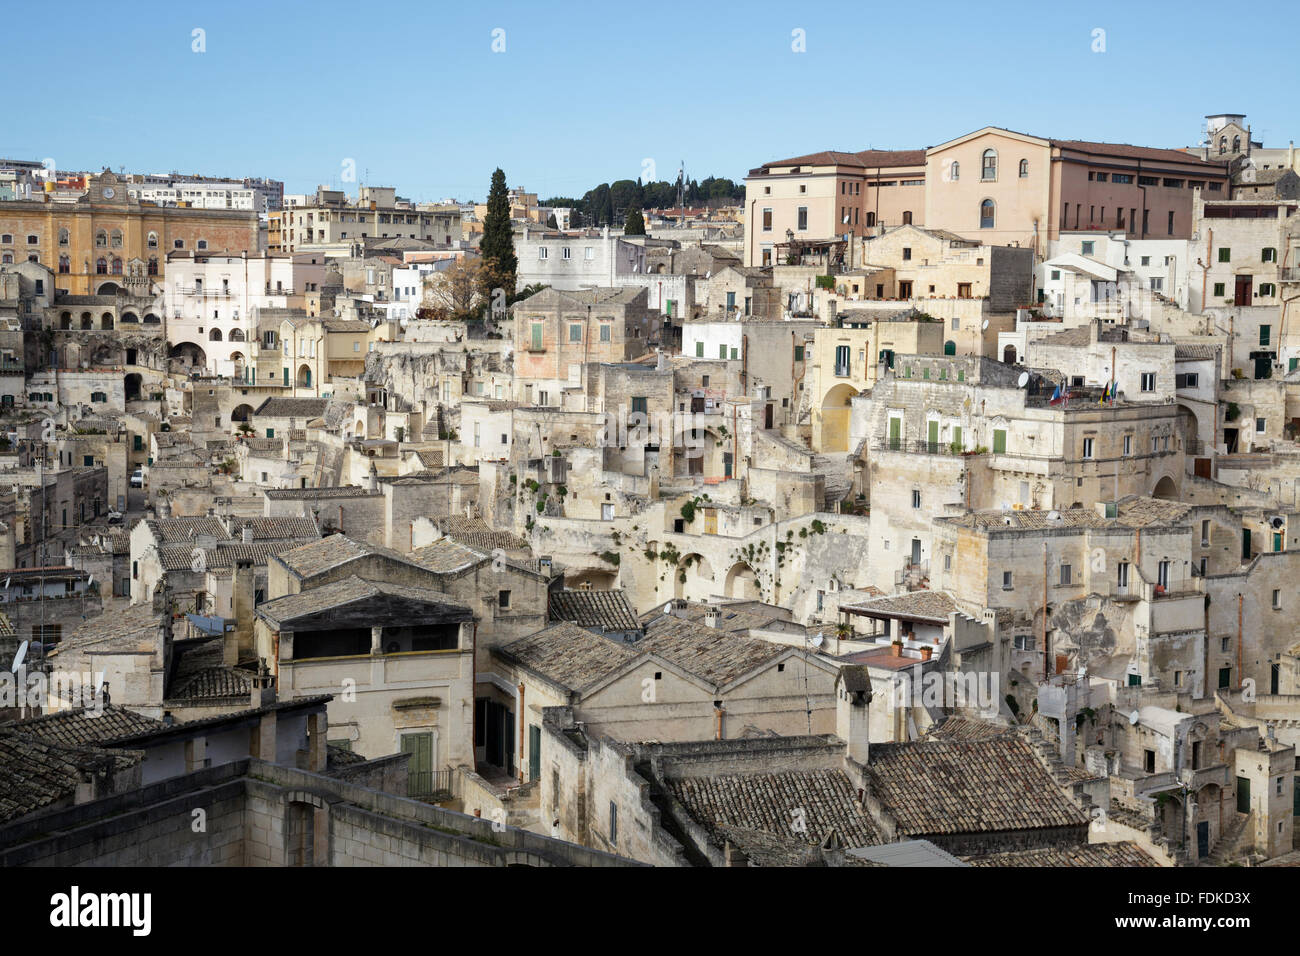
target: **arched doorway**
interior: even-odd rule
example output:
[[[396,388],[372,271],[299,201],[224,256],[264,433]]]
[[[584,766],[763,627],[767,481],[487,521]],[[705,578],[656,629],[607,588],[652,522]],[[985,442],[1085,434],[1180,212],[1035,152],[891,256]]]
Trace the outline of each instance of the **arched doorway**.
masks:
[[[129,373],[124,378],[124,396],[126,401],[137,401],[141,399],[142,395],[142,376],[138,373]]]
[[[858,393],[856,389],[847,384],[841,383],[830,389],[824,397],[820,411],[820,432],[817,438],[818,450],[824,452],[845,452],[849,450],[851,401]]]
[[[70,312],[61,312],[59,328],[62,330],[70,330],[72,327],[72,316]]]
[[[1017,358],[1017,352],[1015,346],[1011,345],[1007,345],[1004,349],[1003,356],[1003,361],[1005,364],[1012,365],[1016,364]]]
[[[245,403],[237,406],[232,410],[231,417],[231,422],[245,422],[249,421],[253,412],[253,407],[249,404]]]
[[[1157,483],[1151,495],[1157,499],[1174,500],[1178,500],[1178,490],[1176,484],[1171,476],[1165,475]]]
[[[101,317],[101,330],[114,330],[114,320],[112,314],[106,311]]]
[[[956,355],[956,343],[952,340],[947,340],[944,344],[944,355]]]
[[[96,291],[96,295],[114,295],[121,291],[121,287],[115,282],[109,281],[100,285]],[[120,274],[120,268],[116,271]]]
[[[747,600],[761,600],[761,592],[756,575],[753,569],[743,562],[737,562],[727,573],[725,585],[725,595],[730,598],[737,598]]]
[[[300,387],[311,387],[312,383],[312,373],[311,368],[305,364],[299,367],[296,379],[296,384]]]

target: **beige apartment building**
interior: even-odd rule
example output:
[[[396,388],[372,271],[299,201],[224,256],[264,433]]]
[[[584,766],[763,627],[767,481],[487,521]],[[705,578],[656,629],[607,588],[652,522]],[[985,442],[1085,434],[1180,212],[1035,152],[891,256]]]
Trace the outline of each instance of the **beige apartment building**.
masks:
[[[847,235],[858,237],[874,235],[879,225],[923,224],[925,203],[925,150],[886,151],[867,150],[855,153],[828,151],[762,164],[746,176],[744,263],[747,267],[772,265],[783,259],[781,246],[792,241],[831,242]]]
[[[268,249],[272,252],[286,252],[338,245],[342,251],[365,240],[389,238],[409,238],[447,245],[462,238],[460,211],[455,207],[435,208],[416,205],[398,198],[391,187],[370,187],[362,186],[356,199],[351,199],[342,191],[319,188],[307,205],[290,207],[269,214]]]
[[[1132,238],[1188,238],[1192,235],[1194,191],[1199,188],[1210,198],[1228,196],[1229,173],[1225,163],[1200,159],[1181,150],[1073,140],[1053,140],[993,127],[987,127],[926,150],[925,224],[928,228],[946,230],[993,245],[1015,245],[1033,248],[1037,256],[1046,257],[1049,240],[1058,239],[1061,229],[1089,229],[1122,231]]]

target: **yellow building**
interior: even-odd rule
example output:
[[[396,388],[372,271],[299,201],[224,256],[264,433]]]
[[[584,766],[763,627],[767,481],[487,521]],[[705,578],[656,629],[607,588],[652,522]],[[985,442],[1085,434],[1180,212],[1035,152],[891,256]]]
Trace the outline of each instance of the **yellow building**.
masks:
[[[0,203],[0,263],[36,261],[54,270],[57,289],[74,295],[109,294],[124,286],[124,276],[134,273],[162,279],[168,253],[176,250],[258,252],[258,218],[256,212],[159,206],[130,198],[125,181],[108,170],[90,179],[87,192],[74,202],[55,201],[44,195],[38,199]]]

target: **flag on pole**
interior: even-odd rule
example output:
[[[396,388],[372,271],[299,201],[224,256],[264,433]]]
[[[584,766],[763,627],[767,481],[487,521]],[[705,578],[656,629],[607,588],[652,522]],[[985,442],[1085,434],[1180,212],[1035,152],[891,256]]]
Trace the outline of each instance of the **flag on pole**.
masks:
[[[1050,400],[1050,405],[1055,405],[1059,403],[1063,400],[1063,394],[1061,386],[1058,384],[1055,388]]]

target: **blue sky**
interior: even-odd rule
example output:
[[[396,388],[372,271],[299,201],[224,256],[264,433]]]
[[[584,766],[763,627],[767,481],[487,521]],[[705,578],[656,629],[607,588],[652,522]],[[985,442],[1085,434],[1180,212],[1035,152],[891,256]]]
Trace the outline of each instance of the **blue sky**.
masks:
[[[510,183],[547,196],[578,194],[601,182],[638,177],[651,160],[658,179],[672,179],[681,160],[693,179],[712,174],[738,179],[761,162],[821,149],[920,148],[990,124],[1042,135],[1169,146],[1193,145],[1206,112],[1242,111],[1268,147],[1300,137],[1300,113],[1290,81],[1300,57],[1294,30],[1234,26],[1231,10],[1209,2],[1050,4],[1029,2],[675,3],[302,3],[138,4],[116,8],[77,1],[60,4],[58,20],[36,14],[26,27],[0,33],[0,55],[10,77],[40,80],[14,86],[0,137],[0,156],[55,160],[61,169],[124,167],[129,171],[271,176],[295,193],[340,183],[345,161],[354,159],[358,178],[419,200],[483,197],[493,168],[504,167]],[[206,52],[192,52],[194,29],[205,30]],[[1092,52],[1096,29],[1105,30],[1105,52]],[[505,52],[492,52],[495,29],[504,30]],[[804,30],[805,52],[793,52],[794,30]]]

